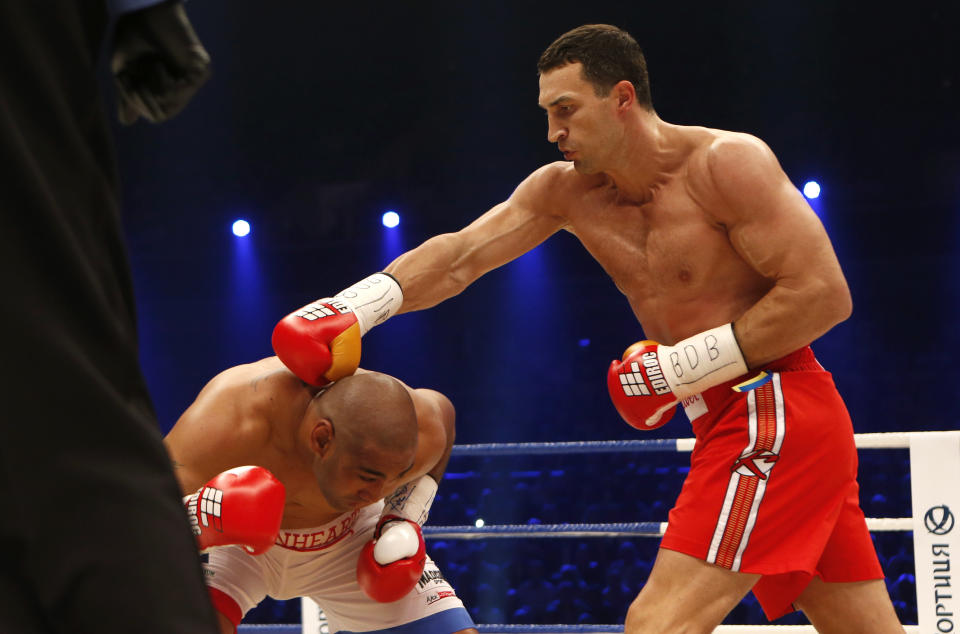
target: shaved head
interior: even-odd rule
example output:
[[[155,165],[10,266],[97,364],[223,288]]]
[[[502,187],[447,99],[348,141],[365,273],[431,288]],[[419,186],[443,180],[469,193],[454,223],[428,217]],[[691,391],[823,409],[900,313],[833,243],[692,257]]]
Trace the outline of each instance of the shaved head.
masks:
[[[408,391],[399,381],[387,375],[375,372],[365,372],[340,379],[315,400],[316,413],[333,423],[338,440],[343,443],[345,448],[354,449],[370,446],[399,451],[407,451],[415,449],[417,443],[418,427],[414,404]]]

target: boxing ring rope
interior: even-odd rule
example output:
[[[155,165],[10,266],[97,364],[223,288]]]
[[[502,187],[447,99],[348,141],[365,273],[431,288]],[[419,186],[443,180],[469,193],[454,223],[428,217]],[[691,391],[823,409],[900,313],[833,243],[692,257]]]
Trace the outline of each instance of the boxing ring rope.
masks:
[[[622,634],[624,630],[622,625],[477,625],[477,630],[482,634]],[[718,634],[815,634],[816,630],[810,626],[796,625],[721,625],[713,631]],[[301,624],[274,625],[252,624],[239,626],[239,634],[299,634],[303,632]],[[920,634],[919,626],[904,626],[907,634]]]
[[[678,438],[676,439],[659,439],[607,441],[553,442],[531,443],[499,443],[456,445],[452,448],[451,456],[484,456],[537,455],[583,453],[652,452],[688,452],[693,450],[695,438]],[[858,449],[904,449],[909,448],[910,437],[927,432],[856,433],[855,440]]]
[[[423,533],[426,539],[554,538],[631,537],[661,537],[666,529],[667,522],[634,522],[636,523],[458,526],[424,526]],[[694,438],[644,439],[639,440],[527,443],[502,443],[454,445],[451,456],[496,456],[631,452],[691,452],[694,446]],[[911,449],[911,475],[914,475],[912,442],[923,437],[948,438],[951,443],[960,443],[960,432],[895,432],[855,434],[857,449]],[[545,634],[590,633],[595,634],[623,634],[623,625],[581,625],[483,624],[476,627],[482,634],[506,634],[510,633]],[[807,634],[817,632],[811,625],[721,625],[713,631],[728,634]],[[298,625],[243,625],[238,629],[241,634],[325,634],[324,624],[317,630]],[[902,518],[867,518],[868,529],[873,532],[892,531],[915,531],[915,517]],[[955,458],[948,452],[950,467],[960,471],[960,455]],[[907,625],[903,627],[908,634],[919,634],[920,626]],[[917,491],[914,487],[914,516],[918,513]],[[918,603],[920,595],[920,578],[917,574]],[[923,475],[928,482],[933,475]]]
[[[634,523],[563,524],[543,525],[488,525],[479,527],[469,526],[424,526],[422,530],[425,538],[438,539],[479,539],[502,538],[522,538],[527,537],[548,538],[609,537],[617,538],[628,537],[661,537],[667,528],[667,522],[639,522]],[[872,532],[900,532],[913,530],[913,518],[866,518],[868,529]]]

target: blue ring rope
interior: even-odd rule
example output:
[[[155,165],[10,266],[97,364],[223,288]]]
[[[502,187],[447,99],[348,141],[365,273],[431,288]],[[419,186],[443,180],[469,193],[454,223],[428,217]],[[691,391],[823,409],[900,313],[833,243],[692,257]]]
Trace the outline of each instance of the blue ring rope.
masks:
[[[483,539],[501,537],[612,537],[627,537],[632,536],[657,537],[662,535],[665,522],[637,522],[631,523],[558,524],[496,525],[478,527],[464,526],[422,526],[423,536],[437,539],[444,538]]]
[[[647,439],[644,440],[606,441],[554,442],[530,443],[497,443],[454,445],[451,455],[464,456],[509,455],[533,455],[579,453],[608,453],[628,451],[643,452],[678,452],[678,439]]]

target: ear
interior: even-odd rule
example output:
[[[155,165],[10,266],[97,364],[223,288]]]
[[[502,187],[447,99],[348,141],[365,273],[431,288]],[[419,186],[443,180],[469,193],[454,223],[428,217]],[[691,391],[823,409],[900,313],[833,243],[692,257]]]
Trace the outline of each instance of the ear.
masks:
[[[636,102],[636,96],[635,89],[632,83],[626,80],[622,80],[612,87],[612,94],[615,99],[617,112],[625,112],[631,108]]]
[[[332,449],[335,433],[332,421],[326,418],[320,418],[315,422],[310,434],[310,445],[312,452],[322,458]]]

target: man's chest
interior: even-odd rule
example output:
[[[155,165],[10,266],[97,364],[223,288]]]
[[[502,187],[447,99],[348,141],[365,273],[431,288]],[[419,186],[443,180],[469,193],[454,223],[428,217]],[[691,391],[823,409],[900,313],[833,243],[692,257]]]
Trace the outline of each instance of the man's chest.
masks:
[[[620,289],[629,296],[645,288],[648,292],[660,289],[689,287],[708,278],[719,262],[734,254],[723,227],[717,224],[690,198],[674,191],[663,191],[646,205],[623,204],[604,196],[586,196],[571,221],[570,229],[610,276]]]

